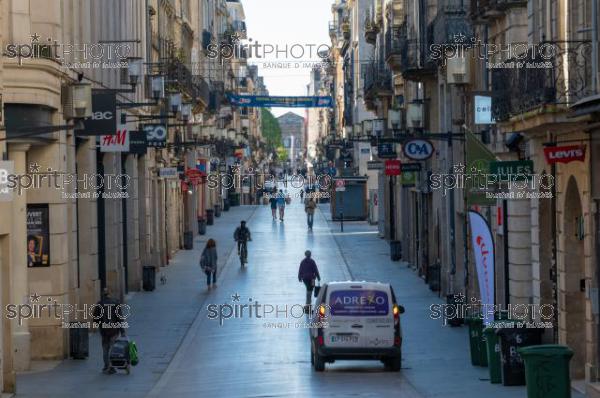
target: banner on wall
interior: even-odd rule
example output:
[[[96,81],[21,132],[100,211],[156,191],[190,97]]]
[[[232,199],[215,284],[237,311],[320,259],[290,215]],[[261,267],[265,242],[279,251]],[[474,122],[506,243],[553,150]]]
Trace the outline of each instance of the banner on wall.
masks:
[[[480,213],[470,210],[469,213],[469,222],[471,230],[471,236],[477,272],[482,308],[484,308],[483,315],[484,324],[487,325],[494,321],[494,317],[493,310],[487,311],[485,309],[492,309],[495,302],[494,277],[495,275],[495,248],[490,227],[486,220]]]
[[[46,267],[50,266],[49,222],[49,209],[48,204],[38,204],[34,205],[27,205],[27,267]]]
[[[296,97],[274,96],[232,95],[229,98],[231,105],[241,107],[289,107],[312,108],[310,107],[324,108],[333,107],[333,98],[329,96],[314,96]]]

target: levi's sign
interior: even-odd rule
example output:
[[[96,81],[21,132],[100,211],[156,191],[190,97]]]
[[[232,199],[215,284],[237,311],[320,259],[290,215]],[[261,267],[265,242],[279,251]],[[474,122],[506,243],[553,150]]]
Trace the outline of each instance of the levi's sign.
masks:
[[[429,141],[425,139],[413,139],[406,142],[403,146],[404,155],[408,158],[414,160],[426,160],[430,158],[433,154],[434,149],[433,144]]]
[[[558,163],[569,163],[573,161],[584,161],[585,159],[586,145],[573,145],[571,146],[549,147],[544,148],[544,153],[546,160],[549,164]]]

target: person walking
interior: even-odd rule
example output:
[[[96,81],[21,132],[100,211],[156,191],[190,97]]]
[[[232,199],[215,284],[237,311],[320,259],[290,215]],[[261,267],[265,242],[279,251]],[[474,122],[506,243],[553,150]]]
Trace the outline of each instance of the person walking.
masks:
[[[273,220],[275,221],[277,217],[276,212],[277,214],[277,193],[276,189],[270,194],[270,198],[269,200],[272,213]]]
[[[277,198],[277,206],[279,210],[279,217],[280,221],[284,222],[284,216],[286,203],[286,199],[283,190],[279,190],[279,192]]]
[[[205,273],[207,277],[207,285],[210,290],[211,287],[211,278],[212,280],[212,286],[216,287],[217,263],[217,256],[216,241],[213,239],[209,239],[201,255],[200,264],[201,268]]]
[[[104,287],[101,298],[94,309],[94,319],[97,323],[100,331],[104,365],[102,372],[109,374],[113,374],[117,371],[110,365],[110,351],[116,340],[121,334],[125,334],[125,330],[118,326],[123,321],[118,313],[118,306],[121,304],[119,300],[112,298],[108,289]]]
[[[311,251],[306,249],[305,253],[305,257],[300,264],[298,275],[298,281],[304,283],[306,290],[306,308],[309,309],[311,302],[311,297],[315,283],[315,279],[321,280],[317,265],[315,261],[311,257]]]
[[[303,203],[304,201],[304,191],[303,187],[300,191],[300,198]]]
[[[308,229],[312,230],[313,226],[314,216],[316,208],[316,202],[315,202],[313,197],[312,196],[307,199],[307,201],[305,205],[305,211],[307,215],[307,219]]]

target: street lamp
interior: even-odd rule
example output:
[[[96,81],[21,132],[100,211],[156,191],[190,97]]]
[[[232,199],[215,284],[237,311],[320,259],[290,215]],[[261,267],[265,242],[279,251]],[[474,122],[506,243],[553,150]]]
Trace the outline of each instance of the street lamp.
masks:
[[[188,123],[192,115],[192,106],[190,103],[186,103],[181,106],[181,120],[186,124]]]
[[[420,102],[414,101],[416,102],[409,103],[407,109],[407,128],[423,128],[423,103],[419,101]]]
[[[156,75],[158,76],[152,76],[151,79],[151,83],[152,97],[154,100],[158,100],[164,98],[165,94],[164,89],[164,83],[165,81],[164,76]]]
[[[228,136],[227,138],[232,141],[235,141],[236,135],[236,130],[232,128],[231,127],[228,131]]]
[[[138,57],[133,57],[128,59],[128,74],[129,82],[132,87],[136,86],[140,77],[142,73],[143,60]]]
[[[367,137],[370,137],[372,133],[373,129],[373,120],[364,120],[363,123],[363,129],[362,129],[364,133]]]
[[[374,120],[373,121],[373,131],[372,133],[374,137],[379,138],[383,137],[385,130],[385,119],[376,119]]]
[[[362,131],[362,127],[363,127],[361,123],[358,123],[354,125],[353,134],[354,132],[354,138],[357,139],[361,139],[362,137],[363,132]]]
[[[175,93],[171,94],[169,99],[169,103],[172,113],[178,113],[180,110],[182,102],[182,97],[181,93]]]
[[[90,117],[92,114],[92,102],[91,83],[83,83],[79,82],[71,85],[72,111],[72,116],[75,118],[81,118]]]

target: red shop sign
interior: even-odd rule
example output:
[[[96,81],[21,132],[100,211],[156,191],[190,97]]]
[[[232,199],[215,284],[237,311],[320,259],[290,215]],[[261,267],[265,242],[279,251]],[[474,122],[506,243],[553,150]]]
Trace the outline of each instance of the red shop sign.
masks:
[[[586,145],[573,145],[571,146],[549,147],[544,148],[544,152],[546,160],[549,164],[560,163],[569,163],[573,161],[584,161],[585,157],[586,149]]]
[[[385,175],[390,176],[397,176],[401,175],[401,161],[399,160],[386,160],[385,163]]]

